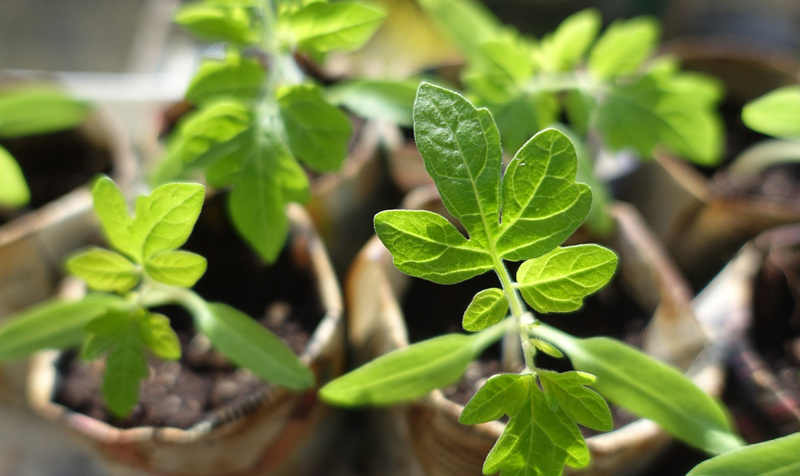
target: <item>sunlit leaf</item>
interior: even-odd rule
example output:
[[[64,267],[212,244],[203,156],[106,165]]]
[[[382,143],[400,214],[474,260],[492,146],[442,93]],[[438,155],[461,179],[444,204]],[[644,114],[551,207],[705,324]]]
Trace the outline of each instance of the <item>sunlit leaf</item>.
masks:
[[[132,289],[140,280],[140,270],[127,258],[116,252],[100,248],[94,247],[88,250],[72,255],[66,262],[65,266],[70,273],[84,280],[90,288],[100,291],[114,291],[122,293]]]
[[[465,312],[463,318],[463,328],[468,331],[478,331],[499,323],[506,317],[509,307],[508,301],[502,290],[498,288],[491,288],[480,291],[475,296]]]
[[[30,199],[30,191],[25,180],[24,174],[16,161],[10,153],[0,145],[0,206],[17,207],[26,205]]]

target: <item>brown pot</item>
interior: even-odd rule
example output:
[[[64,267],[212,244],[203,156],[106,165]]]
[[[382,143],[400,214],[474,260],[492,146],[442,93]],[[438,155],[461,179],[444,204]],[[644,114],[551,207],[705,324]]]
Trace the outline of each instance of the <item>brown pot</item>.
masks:
[[[58,383],[58,373],[54,365],[59,353],[45,352],[35,356],[29,380],[29,403],[35,412],[45,418],[64,426],[91,444],[113,474],[118,475],[150,474],[155,475],[229,475],[282,474],[301,475],[317,469],[324,451],[330,447],[341,422],[341,414],[315,399],[316,389],[298,393],[269,385],[265,389],[247,397],[244,403],[219,410],[185,430],[171,427],[137,427],[122,429],[72,410],[51,401]],[[287,246],[292,260],[308,270],[312,277],[324,314],[300,357],[313,370],[320,385],[341,373],[344,363],[344,334],[341,291],[323,245],[302,208],[290,205],[291,239]]]
[[[692,314],[689,289],[634,209],[628,205],[614,204],[611,211],[617,226],[617,233],[607,244],[620,255],[619,274],[641,307],[653,314],[644,335],[644,349],[660,358],[686,369],[690,364],[694,381],[710,394],[718,394],[722,387],[722,373],[717,359],[697,360],[706,342],[704,331]],[[504,428],[504,424],[498,421],[472,426],[461,425],[457,419],[464,407],[447,399],[437,389],[421,400],[397,407],[375,410],[371,430],[381,435],[385,446],[376,450],[381,460],[404,465],[396,474],[435,475],[480,475],[484,459]],[[407,330],[399,302],[411,279],[393,268],[390,254],[375,236],[364,248],[355,261],[347,280],[345,292],[349,314],[349,334],[354,347],[361,351],[356,356],[359,363],[408,345]],[[650,420],[637,420],[613,431],[587,439],[593,464],[581,474],[602,475],[630,474],[643,467],[671,443],[672,439]],[[407,207],[442,210],[434,188],[413,191],[406,203]],[[452,304],[464,309],[468,302]]]

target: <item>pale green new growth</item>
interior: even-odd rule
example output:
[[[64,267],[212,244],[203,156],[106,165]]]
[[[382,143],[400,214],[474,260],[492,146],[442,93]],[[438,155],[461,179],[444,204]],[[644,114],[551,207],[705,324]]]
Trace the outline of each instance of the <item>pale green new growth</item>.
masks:
[[[800,86],[787,86],[773,91],[747,104],[743,109],[742,118],[745,124],[752,129],[771,136],[786,138],[800,138]]]
[[[19,165],[7,150],[0,146],[0,206],[19,207],[24,205],[30,201],[30,191],[25,180],[23,173]]]
[[[67,260],[66,267],[73,274],[83,279],[91,289],[118,293],[123,296],[88,295],[78,302],[52,301],[13,317],[0,331],[4,345],[0,353],[0,360],[19,358],[46,347],[64,348],[82,345],[82,358],[91,360],[107,355],[102,391],[109,410],[117,416],[127,416],[138,402],[140,382],[149,375],[148,351],[160,359],[176,360],[181,357],[180,342],[167,317],[150,311],[150,307],[177,303],[191,312],[200,331],[206,334],[212,344],[236,363],[277,384],[299,390],[313,386],[315,376],[280,339],[247,316],[227,305],[208,303],[189,290],[205,273],[207,264],[205,257],[178,248],[186,242],[199,216],[206,191],[200,184],[178,183],[162,185],[149,195],[138,197],[133,217],[121,192],[109,177],[102,177],[95,182],[92,192],[96,211],[110,243],[117,251],[93,248],[75,254]]]
[[[618,259],[613,252],[597,245],[559,246],[584,220],[592,203],[589,187],[576,182],[577,159],[574,147],[564,133],[551,128],[538,133],[521,147],[502,174],[500,139],[494,120],[486,109],[478,109],[458,94],[430,84],[420,85],[414,108],[415,138],[427,170],[432,177],[449,212],[462,224],[467,236],[445,218],[429,211],[397,210],[381,212],[375,218],[376,234],[392,254],[396,266],[403,272],[443,284],[456,283],[491,270],[496,273],[503,288],[481,290],[465,310],[463,325],[466,330],[479,332],[470,336],[448,335],[420,342],[381,357],[325,386],[319,393],[324,400],[341,405],[385,404],[418,397],[455,381],[482,349],[508,332],[518,333],[526,367],[520,375],[502,374],[490,378],[465,407],[460,420],[466,424],[488,422],[508,414],[509,421],[482,468],[485,474],[558,476],[565,465],[580,468],[589,464],[590,454],[577,424],[604,431],[612,428],[610,411],[602,395],[641,416],[655,420],[669,432],[712,454],[740,446],[720,406],[675,370],[609,339],[576,339],[542,324],[525,307],[523,300],[538,312],[571,312],[580,308],[585,297],[603,287],[613,277]],[[535,363],[537,351],[560,358],[563,350],[577,371],[560,374],[538,368]],[[504,260],[523,260],[514,283],[505,266]],[[584,48],[555,37],[552,49]]]

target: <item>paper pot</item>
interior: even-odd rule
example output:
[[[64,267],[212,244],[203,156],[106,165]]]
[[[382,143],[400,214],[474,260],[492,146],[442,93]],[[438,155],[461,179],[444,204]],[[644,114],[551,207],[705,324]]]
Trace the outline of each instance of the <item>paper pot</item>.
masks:
[[[246,398],[243,403],[215,411],[185,430],[171,427],[137,427],[121,429],[53,402],[53,396],[59,384],[60,374],[54,365],[60,355],[54,352],[44,352],[35,357],[29,379],[29,403],[36,413],[56,424],[64,425],[80,438],[88,442],[114,475],[177,475],[208,476],[271,474],[303,475],[316,470],[340,426],[341,413],[317,401],[314,388],[298,394],[270,385]],[[314,371],[319,386],[340,373],[344,364],[344,334],[341,292],[324,247],[301,207],[291,206],[289,212],[291,223],[291,237],[286,250],[294,264],[307,271],[313,281],[314,290],[322,306],[321,317],[300,358]]]
[[[645,350],[684,369],[691,367],[692,378],[706,391],[716,395],[722,388],[722,373],[718,359],[699,360],[706,341],[704,331],[693,315],[689,289],[634,209],[628,205],[616,204],[611,209],[618,231],[606,244],[620,255],[620,279],[633,298],[652,316],[644,332],[643,343]],[[498,421],[474,426],[463,426],[456,420],[464,407],[447,399],[438,389],[419,401],[386,409],[374,409],[371,430],[383,438],[384,446],[375,450],[381,465],[400,465],[398,472],[381,474],[446,475],[480,475],[483,460],[503,430],[504,424]],[[409,315],[404,318],[401,305],[410,286],[411,278],[398,272],[391,263],[391,256],[376,236],[364,248],[356,259],[347,280],[345,293],[349,314],[349,333],[360,363],[409,344],[408,335],[419,318]],[[588,445],[592,454],[592,464],[583,473],[597,476],[631,474],[645,467],[673,440],[655,424],[646,420],[636,420],[611,432],[588,438]],[[406,208],[423,208],[441,212],[442,207],[434,188],[413,191],[406,203]],[[468,301],[451,303],[458,309],[466,308]],[[446,300],[446,290],[440,298]]]

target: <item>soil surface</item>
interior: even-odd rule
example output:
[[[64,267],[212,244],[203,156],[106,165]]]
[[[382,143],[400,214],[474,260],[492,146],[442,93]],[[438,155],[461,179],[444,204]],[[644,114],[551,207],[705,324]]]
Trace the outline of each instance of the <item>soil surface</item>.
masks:
[[[236,368],[212,348],[207,338],[194,332],[191,317],[181,308],[171,306],[155,310],[169,316],[182,344],[182,356],[179,362],[165,362],[150,358],[151,377],[143,383],[140,403],[129,417],[122,419],[112,417],[104,407],[100,390],[104,363],[102,359],[88,364],[77,358],[75,352],[66,353],[57,366],[63,377],[53,400],[77,411],[124,428],[136,426],[167,426],[185,429],[224,407],[237,404],[255,391],[266,388],[267,384],[246,370]],[[265,266],[240,240],[228,224],[223,196],[216,195],[207,201],[192,237],[183,248],[204,255],[208,260],[208,272],[193,288],[207,300],[225,302],[254,317],[260,323],[280,336],[299,355],[324,314],[308,263],[298,260],[290,248],[286,248],[272,267]]]
[[[42,206],[87,183],[98,173],[110,173],[112,166],[111,152],[107,146],[93,139],[81,128],[67,130],[48,134],[1,140],[0,145],[8,150],[20,165],[31,192],[31,203],[27,206],[13,211],[0,209],[0,225],[24,213]]]

